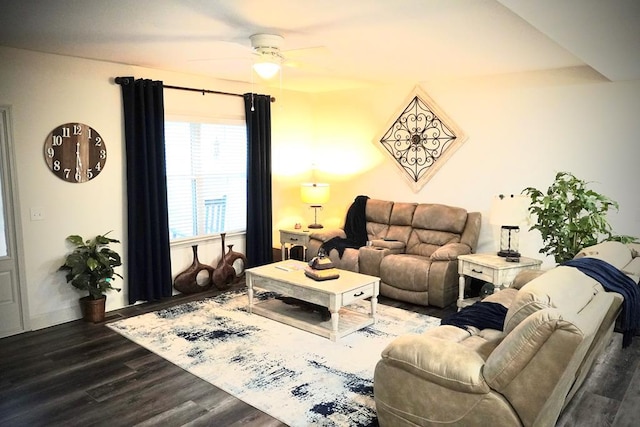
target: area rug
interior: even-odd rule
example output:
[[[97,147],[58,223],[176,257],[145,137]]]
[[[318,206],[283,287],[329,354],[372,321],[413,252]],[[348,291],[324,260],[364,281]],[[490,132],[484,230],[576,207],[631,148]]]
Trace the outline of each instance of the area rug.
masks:
[[[377,323],[348,335],[336,342],[248,312],[246,308],[249,299],[242,290],[199,301],[193,302],[107,324],[115,331],[197,376],[292,427],[321,426],[378,426],[373,395],[373,373],[381,352],[396,336],[409,333],[421,333],[440,324],[440,319],[384,305],[378,304]],[[356,312],[369,313],[370,304],[365,301],[348,307]],[[262,301],[276,297],[273,293],[263,292],[255,296]],[[309,310],[303,306],[292,310]]]

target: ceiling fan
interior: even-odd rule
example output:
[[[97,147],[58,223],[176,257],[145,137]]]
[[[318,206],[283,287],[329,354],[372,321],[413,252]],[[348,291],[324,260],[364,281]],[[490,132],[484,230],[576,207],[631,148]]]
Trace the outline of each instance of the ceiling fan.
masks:
[[[249,37],[251,49],[248,53],[246,44],[235,41],[230,43],[236,50],[240,47],[245,52],[241,54],[214,58],[191,59],[190,62],[201,61],[243,61],[250,60],[255,71],[261,78],[267,80],[275,76],[280,70],[282,66],[286,66],[296,68],[311,67],[314,71],[323,68],[318,62],[318,58],[309,64],[305,64],[305,55],[307,60],[313,59],[311,55],[315,56],[320,55],[325,57],[328,53],[327,47],[319,46],[306,47],[288,50],[283,50],[284,42],[284,37],[278,34],[268,33],[256,33]]]
[[[259,33],[250,36],[251,45],[257,58],[254,62],[253,67],[257,74],[264,79],[270,79],[278,72],[284,59],[281,50],[284,40],[282,36],[274,34],[267,34]]]

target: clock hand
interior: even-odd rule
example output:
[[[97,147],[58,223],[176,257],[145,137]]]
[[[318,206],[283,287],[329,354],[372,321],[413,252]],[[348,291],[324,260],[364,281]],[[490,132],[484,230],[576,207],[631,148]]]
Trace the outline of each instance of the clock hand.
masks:
[[[77,170],[82,168],[82,164],[80,156],[80,144],[78,141],[76,151],[76,168]]]

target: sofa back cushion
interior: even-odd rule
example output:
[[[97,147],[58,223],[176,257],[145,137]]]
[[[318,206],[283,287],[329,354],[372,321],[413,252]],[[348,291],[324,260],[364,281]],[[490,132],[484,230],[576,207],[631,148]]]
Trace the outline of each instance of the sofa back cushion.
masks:
[[[382,239],[386,237],[388,232],[392,209],[395,202],[374,199],[367,200],[365,211],[368,240]]]
[[[565,266],[560,266],[546,272],[527,283],[521,288],[509,309],[505,318],[504,332],[508,334],[519,324],[533,313],[548,308],[555,308],[564,313],[578,314],[593,299],[594,295],[605,290],[598,282],[582,273],[576,268]]]
[[[632,258],[632,251],[630,247],[620,242],[614,241],[607,241],[582,249],[574,258],[589,257],[596,258],[605,261],[619,269],[623,270],[625,266],[631,262]]]
[[[455,207],[439,204],[420,204],[416,206],[412,221],[412,230],[407,245],[406,253],[429,257],[436,250],[440,247],[448,243],[458,243],[465,228],[467,217],[467,211],[462,208]]]
[[[385,238],[393,240],[397,240],[406,244],[412,231],[412,222],[417,203],[400,203],[396,202],[393,206],[390,219],[388,231]]]

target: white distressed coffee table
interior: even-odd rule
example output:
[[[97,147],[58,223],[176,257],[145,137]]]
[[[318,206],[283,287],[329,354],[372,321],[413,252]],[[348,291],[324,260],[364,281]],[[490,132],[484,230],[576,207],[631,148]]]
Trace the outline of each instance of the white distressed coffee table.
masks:
[[[327,338],[335,341],[355,331],[375,323],[376,319],[376,308],[380,279],[376,277],[343,270],[340,270],[340,277],[332,280],[316,281],[304,275],[305,262],[293,260],[286,260],[246,270],[249,305],[249,313],[254,313]],[[277,299],[254,302],[254,288],[258,288],[319,305],[328,308],[331,314],[331,319],[327,321],[321,319],[320,315],[284,303]],[[370,313],[367,314],[350,310],[347,306],[355,302],[370,297]]]

